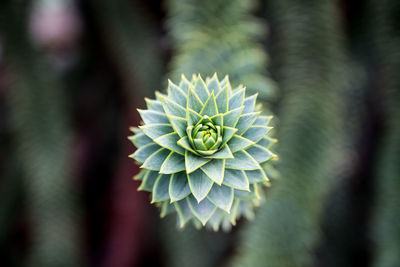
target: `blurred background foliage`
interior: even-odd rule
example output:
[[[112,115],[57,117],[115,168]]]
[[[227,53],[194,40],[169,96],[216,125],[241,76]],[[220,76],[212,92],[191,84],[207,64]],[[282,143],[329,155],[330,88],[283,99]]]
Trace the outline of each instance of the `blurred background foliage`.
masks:
[[[308,266],[400,266],[400,2],[396,0],[300,0],[202,0],[111,0],[1,0],[0,9],[0,266],[164,266],[168,267],[257,266],[279,267]],[[256,210],[254,221],[241,221],[228,233],[192,229],[177,230],[174,217],[160,220],[157,209],[150,205],[148,193],[137,191],[138,183],[131,179],[139,170],[127,156],[135,149],[127,141],[128,127],[141,123],[135,108],[144,107],[144,97],[154,97],[154,90],[164,90],[168,78],[178,81],[180,73],[210,75],[215,72],[221,77],[228,73],[234,85],[244,84],[251,92],[258,92],[264,106],[274,114],[280,161],[269,173],[275,179],[264,204]]]

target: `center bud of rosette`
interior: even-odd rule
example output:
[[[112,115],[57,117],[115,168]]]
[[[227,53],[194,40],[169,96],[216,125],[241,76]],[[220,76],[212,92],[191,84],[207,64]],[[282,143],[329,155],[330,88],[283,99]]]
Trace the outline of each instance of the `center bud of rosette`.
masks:
[[[193,126],[187,126],[187,133],[189,141],[194,151],[195,151],[200,155],[204,156],[208,156],[218,151],[222,143],[222,131],[221,126],[216,124],[212,119],[205,115],[198,123]]]

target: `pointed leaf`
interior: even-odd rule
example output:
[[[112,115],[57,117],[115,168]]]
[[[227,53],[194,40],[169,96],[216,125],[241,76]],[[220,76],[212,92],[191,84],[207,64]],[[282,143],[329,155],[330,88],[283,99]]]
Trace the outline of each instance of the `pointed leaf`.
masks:
[[[201,168],[211,180],[220,185],[221,185],[224,176],[225,160],[223,159],[214,159],[212,160],[203,166]]]
[[[157,111],[163,113],[165,113],[164,109],[161,103],[162,102],[158,100],[148,99],[150,98],[145,98],[145,101],[148,109],[151,110]]]
[[[181,78],[181,80],[179,86],[185,93],[188,93],[190,87],[191,89],[193,86],[182,73]]]
[[[235,126],[239,119],[241,114],[244,107],[243,106],[236,109],[235,109],[223,114],[223,118],[224,126],[232,127],[236,127]]]
[[[179,87],[169,80],[169,84],[167,90],[168,95],[170,99],[184,108],[186,108],[187,97],[184,91]]]
[[[273,117],[274,116],[259,116],[254,123],[254,125],[267,126]]]
[[[175,210],[175,205],[168,202],[169,201],[164,201],[161,206],[161,210],[160,217],[163,218],[169,214],[174,212],[176,209]]]
[[[186,151],[185,154],[185,164],[187,173],[189,173],[193,172],[199,168],[204,165],[211,160],[211,159],[200,157],[188,151]]]
[[[164,201],[169,199],[169,194],[168,189],[169,191],[169,185],[171,177],[170,175],[160,174],[157,179],[154,185],[151,204],[152,203]]]
[[[277,142],[277,140],[269,137],[268,136],[264,136],[264,137],[260,139],[257,143],[259,145],[263,147],[268,148],[273,144]]]
[[[161,166],[170,152],[168,149],[162,148],[161,148],[150,156],[150,157],[147,158],[141,167],[149,170],[159,171],[161,167]]]
[[[178,134],[176,133],[171,133],[164,135],[154,139],[154,142],[161,146],[179,154],[184,155],[185,151],[182,147],[177,144],[177,143],[180,138]]]
[[[268,177],[262,169],[258,169],[260,170],[246,170],[245,172],[246,176],[248,179],[250,183],[256,183],[264,181],[269,181]]]
[[[177,211],[179,220],[179,227],[182,228],[183,228],[186,223],[192,218],[192,212],[188,204],[186,199],[183,199],[183,200],[176,202],[174,202],[175,207]]]
[[[187,121],[187,120],[180,117],[173,116],[169,115],[168,118],[173,128],[174,132],[178,133],[179,136],[182,137],[186,135]]]
[[[215,125],[222,126],[223,126],[223,114],[219,113],[220,114],[215,115],[210,118],[215,124]]]
[[[260,169],[260,167],[256,160],[250,156],[247,152],[243,151],[239,151],[233,154],[234,158],[232,159],[227,159],[225,165],[226,168],[229,168],[243,170],[251,170]]]
[[[207,85],[210,95],[213,91],[216,96],[217,94],[221,89],[218,79],[216,72],[208,82]]]
[[[214,93],[215,92],[211,93],[209,97],[205,103],[200,113],[200,115],[207,115],[210,117],[214,116],[214,115],[218,114],[217,106],[214,94]]]
[[[150,143],[146,145],[141,147],[135,151],[136,152],[129,156],[133,158],[136,160],[141,163],[145,162],[146,159],[155,152],[161,148],[160,146],[154,143]]]
[[[191,89],[190,89],[188,93],[187,108],[189,108],[197,112],[198,113],[200,112],[203,106],[203,104],[197,94]]]
[[[189,151],[196,155],[200,155],[195,151],[193,150],[191,145],[190,144],[187,136],[186,136],[182,138],[178,141],[178,145],[179,145],[184,148],[184,149]]]
[[[189,206],[191,209],[194,215],[200,220],[203,225],[205,225],[215,211],[216,210],[216,206],[211,202],[207,199],[205,199],[199,203],[197,203],[197,202],[193,196],[191,196],[187,198]]]
[[[251,96],[246,98],[245,99],[243,104],[245,107],[243,111],[243,114],[253,112],[255,110],[256,102],[256,101],[258,94],[255,94]]]
[[[176,103],[172,101],[168,98],[162,98],[162,104],[167,115],[171,115],[183,118],[183,120],[186,116],[186,107],[187,106],[183,107]]]
[[[202,116],[193,110],[192,109],[188,109],[188,114],[187,112],[188,116],[187,119],[188,125],[192,125],[193,126],[197,124],[202,118]]]
[[[255,145],[255,143],[241,136],[235,135],[234,135],[230,141],[229,140],[228,144],[232,152],[233,153],[234,153],[240,150],[243,150],[251,146]]]
[[[170,124],[150,124],[146,125],[140,126],[139,127],[143,132],[145,134],[152,139],[154,139],[161,136],[169,133],[174,132],[174,131]]]
[[[147,137],[146,135],[141,132],[142,133],[136,134],[133,136],[128,137],[128,138],[137,148],[153,142],[151,138]]]
[[[231,96],[229,100],[229,110],[233,110],[242,106],[244,101],[245,91],[245,89],[243,88],[241,89],[240,89]]]
[[[138,189],[138,191],[145,191],[152,192],[155,182],[159,175],[159,173],[155,171],[147,171],[146,175],[145,175],[141,184]]]
[[[248,113],[240,116],[239,120],[235,127],[235,128],[239,129],[238,130],[237,134],[240,135],[246,131],[253,123],[259,115],[261,113],[257,112],[251,112],[253,113]]]
[[[206,158],[213,159],[232,159],[234,157],[228,145],[226,145],[222,147],[221,150],[209,156],[206,156]]]
[[[247,178],[242,170],[230,169],[225,169],[225,172],[223,184],[236,189],[249,191],[249,182]]]
[[[209,94],[209,92],[205,83],[201,77],[200,74],[196,82],[195,87],[195,92],[199,97],[202,102],[205,103],[208,98]]]
[[[218,207],[224,210],[228,213],[229,213],[233,203],[234,192],[233,188],[224,185],[220,186],[216,184],[214,184],[207,197],[208,199]]]
[[[169,187],[169,193],[171,201],[172,202],[180,200],[186,197],[191,192],[190,189],[186,172],[182,171],[183,172],[174,173],[172,176]]]
[[[244,134],[242,134],[243,137],[248,139],[256,143],[269,132],[272,128],[273,127],[257,126],[252,126],[248,128]]]
[[[216,95],[216,99],[218,110],[218,112],[223,113],[227,112],[228,110],[229,96],[229,92],[227,87],[225,87]]]
[[[184,156],[178,154],[174,152],[171,152],[162,165],[160,169],[160,173],[169,174],[175,173],[180,171],[184,171],[185,169],[185,160]]]
[[[276,155],[267,149],[257,145],[251,147],[246,150],[258,163],[262,163],[267,161],[271,159],[276,159],[277,157]]]
[[[234,135],[237,131],[237,129],[235,128],[228,127],[224,126],[223,129],[223,136],[222,145],[226,144]]]
[[[157,111],[149,110],[145,110],[137,109],[142,119],[145,124],[167,124],[170,122],[165,114]]]
[[[193,195],[197,200],[199,202],[203,200],[208,194],[212,186],[213,182],[201,169],[199,169],[194,172],[189,174],[188,175],[189,186]]]

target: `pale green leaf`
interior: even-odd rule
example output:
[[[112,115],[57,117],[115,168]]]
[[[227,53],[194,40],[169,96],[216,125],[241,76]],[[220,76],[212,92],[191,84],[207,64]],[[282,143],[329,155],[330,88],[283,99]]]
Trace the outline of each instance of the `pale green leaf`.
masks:
[[[264,136],[264,137],[260,139],[257,143],[259,145],[263,147],[268,148],[273,144],[277,142],[277,139],[274,139],[267,136]]]
[[[146,159],[155,152],[161,148],[160,146],[154,143],[150,143],[148,144],[143,146],[136,150],[130,157],[134,158],[136,160],[141,163],[145,162]]]
[[[189,195],[191,191],[189,186],[188,179],[187,175],[185,171],[181,171],[183,172],[174,173],[172,176],[169,187],[169,193],[171,201],[172,202],[178,201],[184,198],[188,195]]]
[[[211,180],[220,185],[221,185],[224,176],[225,160],[223,159],[214,159],[212,160],[203,166],[201,168]]]
[[[133,142],[133,143],[136,147],[140,147],[153,142],[151,138],[148,137],[142,132],[139,133],[134,135],[135,136],[130,136],[128,139]]]
[[[225,167],[228,168],[243,170],[250,170],[259,169],[260,167],[256,160],[250,156],[247,152],[243,151],[239,151],[233,154],[234,158],[226,160]]]
[[[157,171],[147,171],[140,186],[139,185],[138,191],[145,191],[152,192],[153,190],[154,184],[159,174]]]
[[[244,98],[245,94],[245,90],[246,89],[242,88],[238,90],[230,97],[229,102],[229,110],[233,110],[242,106],[243,106]]]
[[[200,157],[186,150],[185,153],[185,164],[187,173],[190,173],[196,170],[211,160],[211,159]]]
[[[170,175],[162,174],[160,174],[157,179],[154,185],[152,196],[152,200],[151,203],[159,202],[164,201],[169,199],[169,185],[171,177]]]
[[[188,97],[187,102],[187,108],[189,108],[199,113],[203,107],[203,104],[197,94],[191,89],[190,89],[187,96]]]
[[[248,179],[250,183],[256,183],[265,181],[265,182],[269,181],[269,180],[266,174],[263,169],[259,169],[257,170],[246,170],[245,172],[246,176]]]
[[[143,132],[145,134],[149,137],[153,139],[169,133],[174,132],[174,131],[170,124],[149,124],[147,125],[139,126],[139,127]]]
[[[207,158],[212,159],[230,159],[234,157],[228,145],[225,145],[217,152],[209,156],[206,156]]]
[[[219,114],[220,113],[224,113],[228,111],[229,96],[229,92],[227,87],[223,87],[223,89],[217,93],[219,94],[216,95],[216,100]]]
[[[236,109],[235,109],[223,114],[223,120],[224,126],[232,127],[236,127],[235,126],[238,121],[244,107],[242,106]]]
[[[258,94],[255,94],[251,96],[246,98],[245,99],[243,104],[245,107],[243,111],[243,114],[253,112],[255,110],[256,102],[256,101]]]
[[[273,117],[274,116],[259,116],[254,123],[254,125],[267,126]]]
[[[167,124],[170,122],[165,114],[157,111],[149,110],[145,110],[137,109],[142,119],[145,124]]]
[[[182,137],[186,135],[187,121],[187,120],[180,117],[169,115],[168,118],[173,128],[174,132],[178,133],[179,136]]]
[[[178,134],[176,133],[171,133],[164,135],[154,139],[154,142],[161,146],[179,154],[184,155],[185,151],[182,147],[177,144],[177,143],[180,138]]]
[[[246,176],[242,170],[232,169],[227,168],[225,171],[224,179],[223,184],[236,189],[249,191],[249,182]]]
[[[148,109],[151,110],[158,111],[162,113],[165,113],[164,109],[161,102],[162,101],[150,99],[149,98],[145,98],[145,101]]]
[[[198,113],[191,109],[188,109],[187,114],[187,121],[189,126],[193,126],[197,124],[202,118],[202,116]]]
[[[213,182],[201,169],[197,169],[195,172],[188,174],[188,176],[189,186],[193,195],[197,200],[199,202],[203,200],[206,197],[210,190],[212,186]]]
[[[189,151],[193,153],[193,154],[200,155],[195,151],[194,151],[190,143],[189,144],[189,140],[187,136],[186,136],[182,138],[178,141],[178,145],[179,145],[184,148],[184,149]]]
[[[215,115],[210,118],[214,123],[214,124],[219,126],[223,126],[223,114],[219,113],[220,114]]]
[[[238,130],[237,134],[240,135],[246,131],[253,123],[259,115],[261,113],[257,112],[251,112],[253,113],[242,114],[239,119],[238,123],[236,124],[235,128],[239,129]]]
[[[192,212],[190,208],[186,199],[183,199],[183,200],[175,202],[174,203],[176,210],[177,211],[179,220],[178,225],[181,228],[183,228],[186,223],[192,218]]]
[[[234,135],[237,131],[237,129],[235,128],[233,128],[225,126],[223,128],[223,136],[222,145],[225,145]]]
[[[187,97],[184,91],[179,87],[169,80],[168,81],[168,85],[167,92],[170,99],[174,102],[180,105],[181,107],[186,108],[187,103]]]
[[[204,105],[200,113],[200,115],[207,115],[210,117],[214,116],[214,115],[218,114],[217,106],[215,98],[214,92],[212,92],[207,100]]]
[[[272,128],[273,127],[257,126],[252,126],[248,128],[244,134],[242,134],[243,137],[248,139],[256,143],[268,133]]]
[[[169,214],[174,212],[176,210],[174,204],[169,203],[168,201],[164,201],[161,205],[161,210],[160,217],[163,218]]]
[[[276,155],[267,149],[258,145],[256,145],[251,147],[246,150],[258,163],[262,163],[267,161],[271,159],[276,159],[277,157]]]
[[[168,98],[162,98],[162,104],[167,115],[178,116],[176,117],[186,118],[186,107],[187,106],[183,107],[176,103],[172,101]]]
[[[216,210],[216,206],[211,202],[207,199],[202,200],[199,204],[196,200],[195,200],[193,196],[189,196],[187,199],[189,206],[191,209],[194,215],[200,220],[203,225],[203,227],[210,218],[215,211]]]
[[[195,87],[195,92],[199,97],[203,104],[204,103],[205,103],[208,98],[209,94],[208,88],[203,80],[200,75],[199,76],[196,82]]]
[[[181,80],[179,84],[179,86],[186,94],[187,92],[188,94],[189,88],[193,88],[193,85],[188,81],[186,77],[182,74],[181,76]]]
[[[160,173],[169,174],[170,174],[185,170],[185,160],[184,156],[178,154],[174,152],[171,152],[166,159],[162,165],[160,169]]]
[[[210,95],[213,91],[215,95],[217,95],[221,89],[220,84],[218,80],[217,74],[215,72],[211,79],[207,82],[207,85]]]
[[[147,158],[141,167],[149,170],[159,171],[161,167],[161,166],[169,154],[171,152],[167,149],[163,148],[161,148],[150,156],[150,157]]]
[[[235,135],[234,135],[230,141],[229,140],[228,144],[232,152],[233,153],[234,153],[240,150],[243,150],[251,146],[255,145],[255,143],[241,136]]]
[[[234,191],[232,187],[230,187],[223,185],[219,186],[221,185],[214,184],[209,193],[207,197],[208,199],[218,207],[224,210],[228,213],[229,213],[233,203]]]

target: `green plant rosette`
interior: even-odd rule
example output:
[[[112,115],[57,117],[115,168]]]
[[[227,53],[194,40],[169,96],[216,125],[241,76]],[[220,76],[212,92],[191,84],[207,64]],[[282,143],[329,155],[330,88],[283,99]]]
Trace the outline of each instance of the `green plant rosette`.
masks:
[[[128,137],[138,149],[130,157],[136,160],[143,170],[134,179],[142,181],[139,190],[152,192],[151,201],[161,208],[161,216],[176,212],[178,216],[178,226],[182,227],[191,220],[198,227],[206,226],[215,230],[221,227],[227,230],[242,216],[253,218],[253,208],[258,205],[262,199],[262,190],[271,184],[265,170],[277,156],[268,149],[277,140],[268,136],[272,127],[268,126],[272,116],[261,115],[261,106],[256,104],[257,94],[246,97],[245,90],[241,85],[233,90],[227,75],[221,82],[215,73],[212,78],[202,79],[200,75],[193,75],[191,82],[183,76],[178,86],[169,80],[167,94],[156,92],[156,100],[146,99],[147,110],[138,110],[143,121],[142,126],[130,128],[135,135]]]

